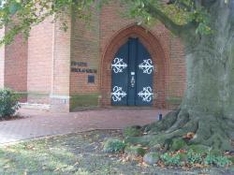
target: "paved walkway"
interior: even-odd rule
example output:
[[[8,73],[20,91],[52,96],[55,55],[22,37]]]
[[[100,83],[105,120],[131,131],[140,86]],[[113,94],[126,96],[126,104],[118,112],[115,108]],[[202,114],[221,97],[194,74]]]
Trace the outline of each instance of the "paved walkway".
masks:
[[[121,129],[127,126],[136,125],[142,125],[150,123],[157,120],[157,116],[160,111],[164,115],[168,112],[167,110],[145,109],[124,109],[102,109],[82,111],[69,113],[52,113],[45,111],[41,110],[25,109],[20,109],[18,113],[26,118],[16,120],[0,121],[0,144],[2,144],[41,137],[79,132],[96,129]]]

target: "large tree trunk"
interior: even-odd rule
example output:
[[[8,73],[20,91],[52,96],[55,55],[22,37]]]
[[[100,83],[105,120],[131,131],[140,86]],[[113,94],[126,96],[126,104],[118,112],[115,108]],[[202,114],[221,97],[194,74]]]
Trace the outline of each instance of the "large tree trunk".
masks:
[[[188,145],[195,144],[204,145],[212,149],[230,150],[234,150],[234,145],[231,144],[234,139],[234,38],[233,15],[233,0],[228,5],[223,1],[218,0],[204,5],[209,6],[210,15],[213,30],[213,34],[209,35],[195,35],[194,29],[192,26],[190,30],[184,31],[182,38],[185,44],[186,48],[187,80],[187,89],[182,103],[178,109],[170,113],[161,121],[148,125],[143,128],[148,134],[139,139],[130,139],[128,140],[155,145],[157,144],[166,145],[168,140],[172,140],[180,138],[185,138],[188,133],[192,134],[192,136],[186,140]]]

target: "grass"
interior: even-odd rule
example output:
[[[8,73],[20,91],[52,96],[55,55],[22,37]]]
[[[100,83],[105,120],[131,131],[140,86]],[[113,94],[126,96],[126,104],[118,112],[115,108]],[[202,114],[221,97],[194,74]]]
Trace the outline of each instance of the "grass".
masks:
[[[74,169],[74,165],[77,157],[70,152],[65,148],[60,145],[54,148],[46,144],[45,140],[39,141],[23,143],[5,147],[1,148],[0,155],[0,161],[1,163],[0,168],[1,166],[0,174],[26,174],[30,173],[39,174],[43,171],[43,174],[49,174],[57,172],[72,172]]]
[[[214,169],[205,169],[187,172],[187,171],[171,169],[166,170],[155,166],[147,166],[136,161],[122,161],[120,155],[105,153],[102,151],[103,147],[103,142],[110,137],[122,137],[120,131],[112,130],[98,130],[89,132],[72,134],[41,139],[18,143],[10,145],[4,145],[0,146],[0,174],[6,175],[10,174],[19,175],[27,175],[32,174],[39,175],[71,175],[111,175],[118,174],[127,175],[150,174],[159,175],[181,174],[185,175],[186,174],[193,175],[201,173],[216,175],[220,175],[223,171],[228,173],[230,172],[224,169],[220,170]]]
[[[105,138],[102,133],[94,132],[87,132],[89,133],[77,134],[71,134],[64,136],[54,137],[31,141],[19,143],[18,144],[1,146],[0,149],[0,174],[49,174],[47,175],[56,174],[91,174],[93,173],[98,174],[102,172],[106,172],[108,174],[110,168],[109,167],[110,163],[104,162],[99,160],[105,158],[105,154],[102,154],[101,148],[102,144],[96,140]],[[116,131],[111,131],[109,135],[114,135]],[[115,164],[111,161],[111,165]]]

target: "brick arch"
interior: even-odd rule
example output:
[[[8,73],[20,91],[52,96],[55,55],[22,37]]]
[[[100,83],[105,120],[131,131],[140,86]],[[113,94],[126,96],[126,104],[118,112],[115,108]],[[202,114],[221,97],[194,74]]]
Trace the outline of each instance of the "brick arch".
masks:
[[[101,63],[101,82],[100,86],[101,94],[101,106],[110,106],[111,104],[111,63],[116,53],[121,46],[127,42],[130,37],[135,37],[139,38],[140,42],[146,47],[152,58],[153,63],[156,68],[154,72],[153,79],[153,86],[155,94],[155,97],[153,102],[153,106],[162,108],[165,107],[165,66],[166,58],[165,53],[158,39],[152,33],[141,26],[136,25],[132,25],[125,28],[121,30],[112,38],[110,42],[107,46],[103,55]]]

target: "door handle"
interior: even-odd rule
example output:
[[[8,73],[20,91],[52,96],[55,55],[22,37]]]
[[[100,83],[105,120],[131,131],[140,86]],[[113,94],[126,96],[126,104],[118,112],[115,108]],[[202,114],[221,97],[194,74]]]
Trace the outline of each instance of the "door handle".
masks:
[[[135,72],[131,72],[131,79],[130,84],[131,82],[131,87],[134,88],[135,84]]]

